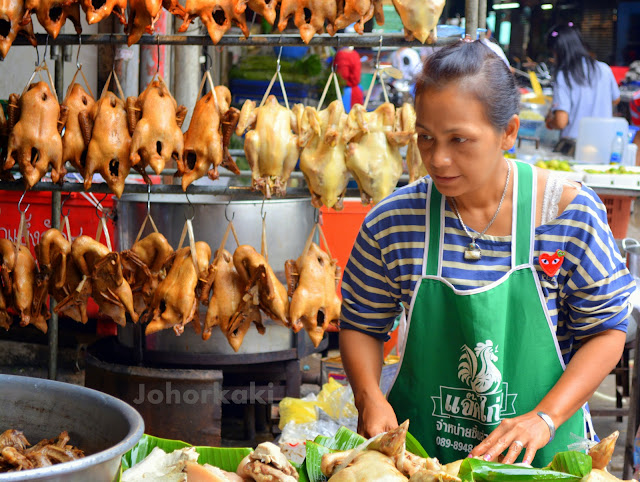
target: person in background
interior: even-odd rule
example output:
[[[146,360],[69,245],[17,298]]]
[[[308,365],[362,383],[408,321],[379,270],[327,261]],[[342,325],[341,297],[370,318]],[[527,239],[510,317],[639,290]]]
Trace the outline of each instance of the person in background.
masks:
[[[612,72],[608,65],[591,57],[578,29],[573,23],[554,27],[547,37],[547,44],[554,56],[555,68],[555,80],[553,88],[553,104],[546,120],[547,129],[561,129],[561,138],[577,139],[580,120],[584,117],[612,118],[613,114],[613,107],[620,102],[620,92]]]
[[[407,81],[413,85],[415,76],[419,73],[422,63],[420,54],[412,48],[408,47],[401,47],[392,54],[391,61],[393,67],[401,71],[403,75],[403,79]]]
[[[348,113],[353,105],[358,104],[363,104],[364,100],[364,96],[360,86],[361,78],[361,58],[357,51],[352,47],[348,47],[338,51],[335,55],[335,65],[336,71],[345,81],[350,92],[345,92],[343,99],[345,103],[345,111]]]

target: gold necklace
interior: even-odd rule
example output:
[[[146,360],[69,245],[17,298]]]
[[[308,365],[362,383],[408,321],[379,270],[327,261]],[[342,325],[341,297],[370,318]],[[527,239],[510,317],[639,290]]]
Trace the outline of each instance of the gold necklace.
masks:
[[[482,256],[482,251],[475,241],[480,237],[484,235],[496,219],[507,192],[510,178],[511,168],[511,163],[507,161],[508,171],[506,181],[502,195],[496,211],[487,226],[480,233],[472,234],[463,221],[459,212],[454,197],[451,198],[451,204],[455,212],[455,213],[467,235],[471,238],[470,244],[465,248],[464,257],[466,260],[475,261],[480,260]]]

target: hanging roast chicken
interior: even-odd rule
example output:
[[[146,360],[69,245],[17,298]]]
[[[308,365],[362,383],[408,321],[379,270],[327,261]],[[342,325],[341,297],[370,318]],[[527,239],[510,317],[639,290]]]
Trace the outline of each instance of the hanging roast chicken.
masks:
[[[184,138],[181,130],[187,111],[186,107],[178,105],[160,76],[149,84],[145,90],[137,99],[130,96],[127,100],[127,107],[130,113],[129,126],[132,133],[130,159],[132,167],[136,168],[150,183],[144,169],[150,165],[158,176],[165,167],[165,163],[172,159],[177,161],[183,157]]]
[[[68,90],[62,105],[68,109],[68,114],[64,134],[62,138],[63,156],[63,163],[68,162],[77,169],[80,174],[84,177],[85,166],[88,147],[91,135],[91,132],[88,126],[81,126],[81,122],[87,122],[87,117],[95,102],[92,96],[86,92],[82,86],[78,83],[74,83]],[[88,132],[89,138],[85,137]]]
[[[130,13],[127,25],[128,41],[128,45],[130,46],[138,42],[144,33],[153,34],[155,24],[161,15],[163,7],[171,13],[181,18],[185,17],[186,13],[182,6],[175,0],[129,0]]]
[[[276,16],[276,8],[280,0],[235,0],[235,10],[244,12],[247,7],[257,14],[260,15],[271,25],[275,22]]]
[[[299,129],[299,144],[302,148],[300,156],[300,169],[304,175],[312,197],[311,201],[314,207],[319,208],[323,205],[338,210],[342,209],[343,200],[348,182],[349,176],[345,159],[345,152],[346,144],[342,135],[346,125],[347,117],[342,102],[336,99],[327,108],[319,112],[313,107],[307,106],[301,118]]]
[[[25,7],[24,0],[0,0],[0,59],[5,59],[11,46],[19,33],[27,37],[31,45],[35,47],[37,44],[33,29],[33,25],[29,22],[23,25],[22,24],[25,14]]]
[[[414,133],[400,122],[396,122],[396,110],[394,105],[390,103],[384,103],[372,112],[366,112],[363,105],[359,104],[354,105],[348,116],[347,127],[344,133],[344,137],[347,142],[346,159],[347,167],[357,182],[360,190],[363,204],[377,203],[393,192],[403,169],[402,157],[399,151],[400,146],[407,145]]]
[[[46,173],[50,165],[52,169],[51,178],[54,183],[62,182],[65,172],[62,160],[62,141],[60,133],[66,120],[67,108],[61,107],[46,82],[31,84],[26,92],[18,98],[18,94],[11,94],[9,98],[9,108],[10,130],[7,157],[4,168],[9,170],[17,161],[27,189],[32,188]],[[13,119],[18,119],[16,123],[12,125]]]
[[[410,182],[413,182],[427,175],[426,167],[425,167],[418,147],[417,138],[417,134],[415,131],[416,117],[415,108],[409,103],[405,103],[397,113],[396,120],[396,131],[400,131],[405,128],[407,132],[412,133],[407,148],[406,157],[406,161],[409,174]]]
[[[300,103],[296,105],[293,112],[279,104],[275,96],[270,95],[263,106],[257,107],[254,101],[247,99],[242,108],[235,134],[241,136],[248,130],[245,137],[244,148],[246,157],[252,172],[252,186],[254,190],[259,190],[269,199],[272,195],[285,196],[287,182],[295,166],[299,156],[297,130],[298,111],[304,109]]]
[[[97,23],[103,20],[113,13],[116,15],[122,25],[127,25],[125,14],[127,7],[127,0],[66,0],[64,4],[71,4],[76,1],[80,1],[82,7],[85,12],[88,24],[92,24]]]
[[[182,158],[178,160],[178,175],[182,176],[182,186],[185,191],[192,182],[206,175],[212,180],[219,179],[218,166],[221,165],[236,174],[240,172],[228,149],[232,134],[238,122],[239,112],[236,108],[230,107],[231,99],[231,94],[228,88],[224,86],[216,86],[213,92],[209,92],[197,101],[194,109],[189,127],[184,136],[184,149]]]
[[[113,193],[120,199],[125,186],[125,180],[131,168],[130,153],[131,138],[129,133],[128,118],[124,101],[119,98],[112,92],[106,91],[90,110],[84,110],[79,113],[79,123],[83,133],[84,142],[88,145],[84,170],[84,186],[86,190],[91,187],[94,172],[100,173]]]
[[[445,0],[392,0],[405,28],[405,38],[409,41],[415,38],[424,44],[425,42],[432,43],[437,40],[436,26],[441,15],[445,4]]]
[[[335,22],[337,13],[337,6],[335,1],[321,0],[281,0],[278,28],[281,32],[287,27],[290,16],[294,16],[294,22],[300,32],[300,36],[307,45],[315,34],[324,32],[325,21],[331,26]],[[330,34],[336,33],[334,28],[328,28]]]
[[[46,309],[46,303],[49,293],[57,289],[62,289],[66,281],[66,272],[67,260],[71,251],[71,246],[62,233],[58,229],[52,228],[43,233],[38,244],[35,248],[36,256],[38,263],[38,270],[35,278],[33,304],[33,312],[41,312]]]
[[[382,0],[338,0],[338,15],[333,27],[328,26],[327,29],[332,36],[333,33],[330,28],[334,29],[335,31],[343,29],[352,24],[354,24],[355,31],[360,34],[364,34],[364,25],[375,15],[376,22],[379,26],[384,24],[384,15],[383,11]]]
[[[80,19],[80,6],[77,0],[71,2],[60,0],[25,0],[25,12],[22,23],[27,24],[31,22],[31,14],[35,12],[39,22],[49,34],[55,39],[66,22],[67,18],[72,21],[77,34],[81,34],[82,30]]]
[[[291,297],[290,310],[290,319],[293,331],[297,333],[304,327],[315,347],[318,347],[324,336],[325,331],[329,325],[338,326],[341,309],[341,301],[336,292],[337,284],[340,274],[340,270],[335,259],[333,259],[316,244],[311,242],[309,249],[296,260],[288,260],[285,264],[285,269],[288,287],[288,293]]]
[[[151,320],[145,330],[145,334],[149,335],[165,329],[173,328],[176,335],[182,335],[185,325],[193,321],[196,332],[200,333],[200,322],[197,308],[198,304],[198,297],[196,292],[207,271],[211,254],[211,250],[208,244],[204,242],[195,242],[196,262],[194,265],[190,247],[184,247],[175,252],[171,267],[165,279],[160,283],[153,296],[152,304],[149,308]]]
[[[217,44],[225,33],[234,25],[240,28],[245,37],[249,37],[249,29],[246,23],[245,13],[246,5],[246,1],[238,0],[186,0],[185,9],[186,13],[183,17],[184,21],[180,27],[178,32],[185,32],[193,20],[199,17],[201,21],[206,28],[213,43]],[[273,0],[274,3],[278,0]]]

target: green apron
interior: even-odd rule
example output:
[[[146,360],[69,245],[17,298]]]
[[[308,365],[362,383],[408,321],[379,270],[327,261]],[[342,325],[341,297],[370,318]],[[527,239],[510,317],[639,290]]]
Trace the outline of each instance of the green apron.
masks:
[[[405,345],[398,374],[388,398],[400,422],[410,418],[410,431],[421,443],[430,455],[446,463],[463,458],[505,418],[510,418],[532,411],[559,379],[565,367],[533,263],[536,178],[530,165],[515,161],[517,167],[514,180],[511,269],[505,276],[490,285],[470,290],[457,290],[441,276],[441,248],[444,236],[444,198],[431,182],[427,196],[425,253],[421,279],[416,285],[409,313]],[[575,441],[570,438],[571,432],[585,438],[588,415],[584,407],[558,428],[554,440],[538,451],[533,466],[543,467],[559,452]]]

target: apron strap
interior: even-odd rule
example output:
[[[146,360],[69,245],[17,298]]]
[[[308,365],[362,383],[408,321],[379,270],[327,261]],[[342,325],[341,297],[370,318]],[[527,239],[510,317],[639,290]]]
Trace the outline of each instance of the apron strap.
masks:
[[[516,176],[514,177],[513,220],[516,228],[511,231],[516,234],[512,238],[512,243],[515,242],[515,252],[512,246],[512,253],[516,252],[514,257],[512,254],[512,260],[515,259],[515,266],[532,264],[533,258],[533,240],[535,229],[534,225],[535,221],[536,196],[534,194],[536,191],[536,179],[531,165],[523,162],[509,161],[514,163],[516,167]]]
[[[431,180],[427,194],[427,204],[426,215],[427,219],[425,224],[427,228],[425,235],[425,246],[429,246],[425,252],[423,262],[423,276],[440,276],[440,250],[441,238],[443,231],[442,223],[444,208],[443,204],[445,199]]]

